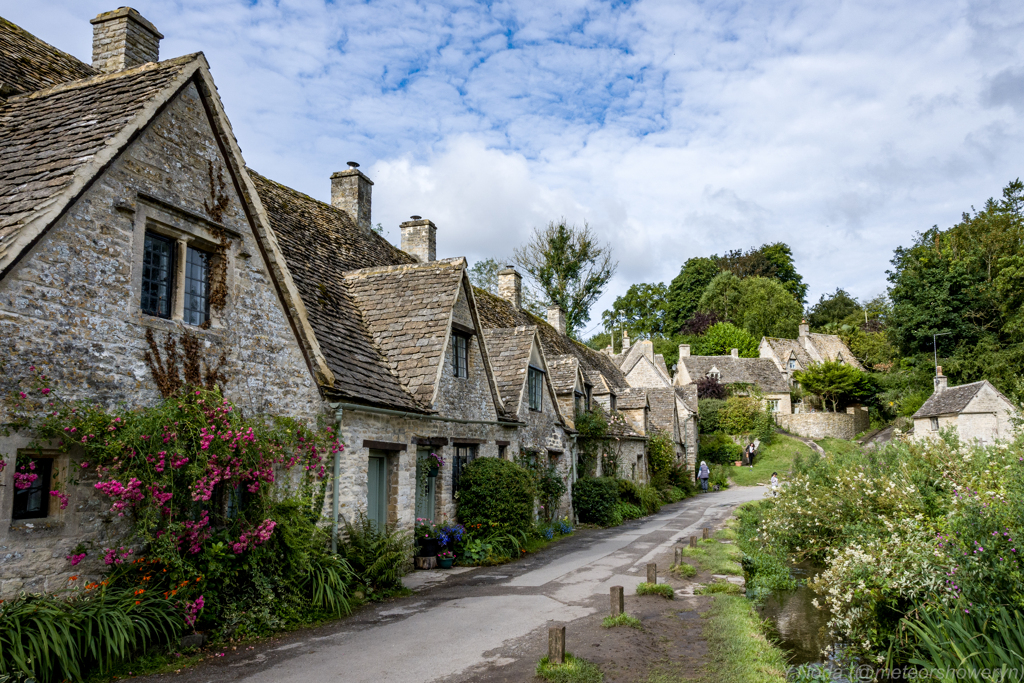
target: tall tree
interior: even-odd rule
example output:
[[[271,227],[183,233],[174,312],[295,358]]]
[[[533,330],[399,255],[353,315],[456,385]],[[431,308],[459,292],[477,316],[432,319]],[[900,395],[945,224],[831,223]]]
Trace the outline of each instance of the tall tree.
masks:
[[[574,337],[590,318],[589,309],[599,297],[616,270],[618,264],[612,261],[610,246],[600,244],[593,230],[586,224],[581,228],[568,224],[562,219],[558,223],[550,222],[546,228],[536,228],[528,244],[514,251],[514,260],[527,275],[534,280],[550,302],[558,305],[565,311],[567,331]]]
[[[800,305],[781,283],[773,279],[757,276],[741,279],[729,271],[723,271],[707,286],[699,305],[701,310],[715,313],[719,319],[729,321],[745,329],[759,341],[762,336],[795,338],[802,310]]]
[[[765,244],[758,248],[745,251],[737,249],[715,258],[720,270],[728,270],[740,278],[757,277],[764,277],[778,280],[794,298],[801,304],[805,303],[808,285],[803,282],[802,277],[796,271],[791,249],[784,243]]]
[[[819,302],[809,309],[807,320],[812,328],[819,329],[831,324],[839,323],[852,314],[862,310],[861,305],[842,288],[837,288],[835,292],[829,295],[821,295]]]
[[[698,309],[698,305],[704,291],[720,270],[714,258],[694,257],[687,260],[676,277],[670,283],[665,300],[665,322],[666,334],[676,334]]]
[[[641,283],[631,285],[624,295],[616,298],[611,309],[603,312],[602,319],[605,329],[610,331],[625,328],[633,338],[650,338],[665,331],[665,299],[668,289],[664,284],[659,283],[651,284]]]

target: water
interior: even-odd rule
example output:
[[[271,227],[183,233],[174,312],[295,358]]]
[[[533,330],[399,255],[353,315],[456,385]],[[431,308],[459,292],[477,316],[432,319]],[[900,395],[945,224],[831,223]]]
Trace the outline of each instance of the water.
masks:
[[[821,651],[832,642],[826,636],[827,611],[818,609],[811,603],[816,594],[805,584],[822,570],[807,563],[802,563],[791,567],[792,574],[802,583],[796,590],[773,593],[758,610],[762,618],[767,619],[773,624],[777,632],[780,646],[791,653],[790,664],[819,663],[825,662]]]

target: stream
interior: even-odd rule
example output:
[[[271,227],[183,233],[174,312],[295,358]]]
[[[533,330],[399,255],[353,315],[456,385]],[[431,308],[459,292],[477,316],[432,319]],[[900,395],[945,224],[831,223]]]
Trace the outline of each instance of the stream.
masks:
[[[806,586],[806,582],[812,579],[822,570],[807,563],[801,563],[790,568],[793,575],[801,584],[796,590],[773,593],[758,610],[761,617],[770,621],[776,629],[780,646],[791,653],[790,665],[824,662],[822,651],[830,642],[825,635],[825,628],[828,618],[828,612],[815,608],[812,602],[816,594]]]

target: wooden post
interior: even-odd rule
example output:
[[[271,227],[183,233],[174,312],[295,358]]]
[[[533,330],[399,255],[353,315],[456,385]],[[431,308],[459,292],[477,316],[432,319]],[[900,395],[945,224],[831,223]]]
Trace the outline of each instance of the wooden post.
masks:
[[[710,539],[711,535],[711,530],[709,527],[705,527],[704,529],[703,527],[703,532],[702,539],[705,540]]]
[[[565,654],[565,626],[553,627],[549,628],[548,657],[549,663],[556,664],[564,664]]]
[[[692,549],[693,548],[697,547],[697,536],[694,535],[689,537],[689,545]]]
[[[624,612],[624,588],[621,586],[612,586],[610,589],[610,601],[611,609],[610,613],[612,617],[618,616]]]
[[[653,584],[657,583],[657,563],[647,563],[647,582]]]
[[[675,546],[675,558],[674,565],[681,565],[683,562],[683,550],[684,550],[682,546]]]

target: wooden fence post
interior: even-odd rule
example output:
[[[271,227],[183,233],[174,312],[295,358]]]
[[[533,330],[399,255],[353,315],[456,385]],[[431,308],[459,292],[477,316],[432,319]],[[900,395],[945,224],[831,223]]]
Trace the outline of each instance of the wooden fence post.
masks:
[[[653,584],[657,583],[657,563],[647,563],[647,582]]]
[[[697,536],[693,535],[692,534],[689,538],[689,545],[692,549],[693,548],[697,547]]]
[[[549,628],[548,655],[548,661],[552,664],[564,664],[565,658],[565,626],[553,627]]]
[[[610,590],[611,617],[616,617],[624,612],[624,588],[621,586],[612,586]]]
[[[683,546],[675,546],[675,559],[674,564],[679,565],[683,563]]]
[[[711,535],[711,530],[709,527],[705,527],[704,529],[703,527],[703,533],[702,537],[704,541],[705,540],[710,539]]]

